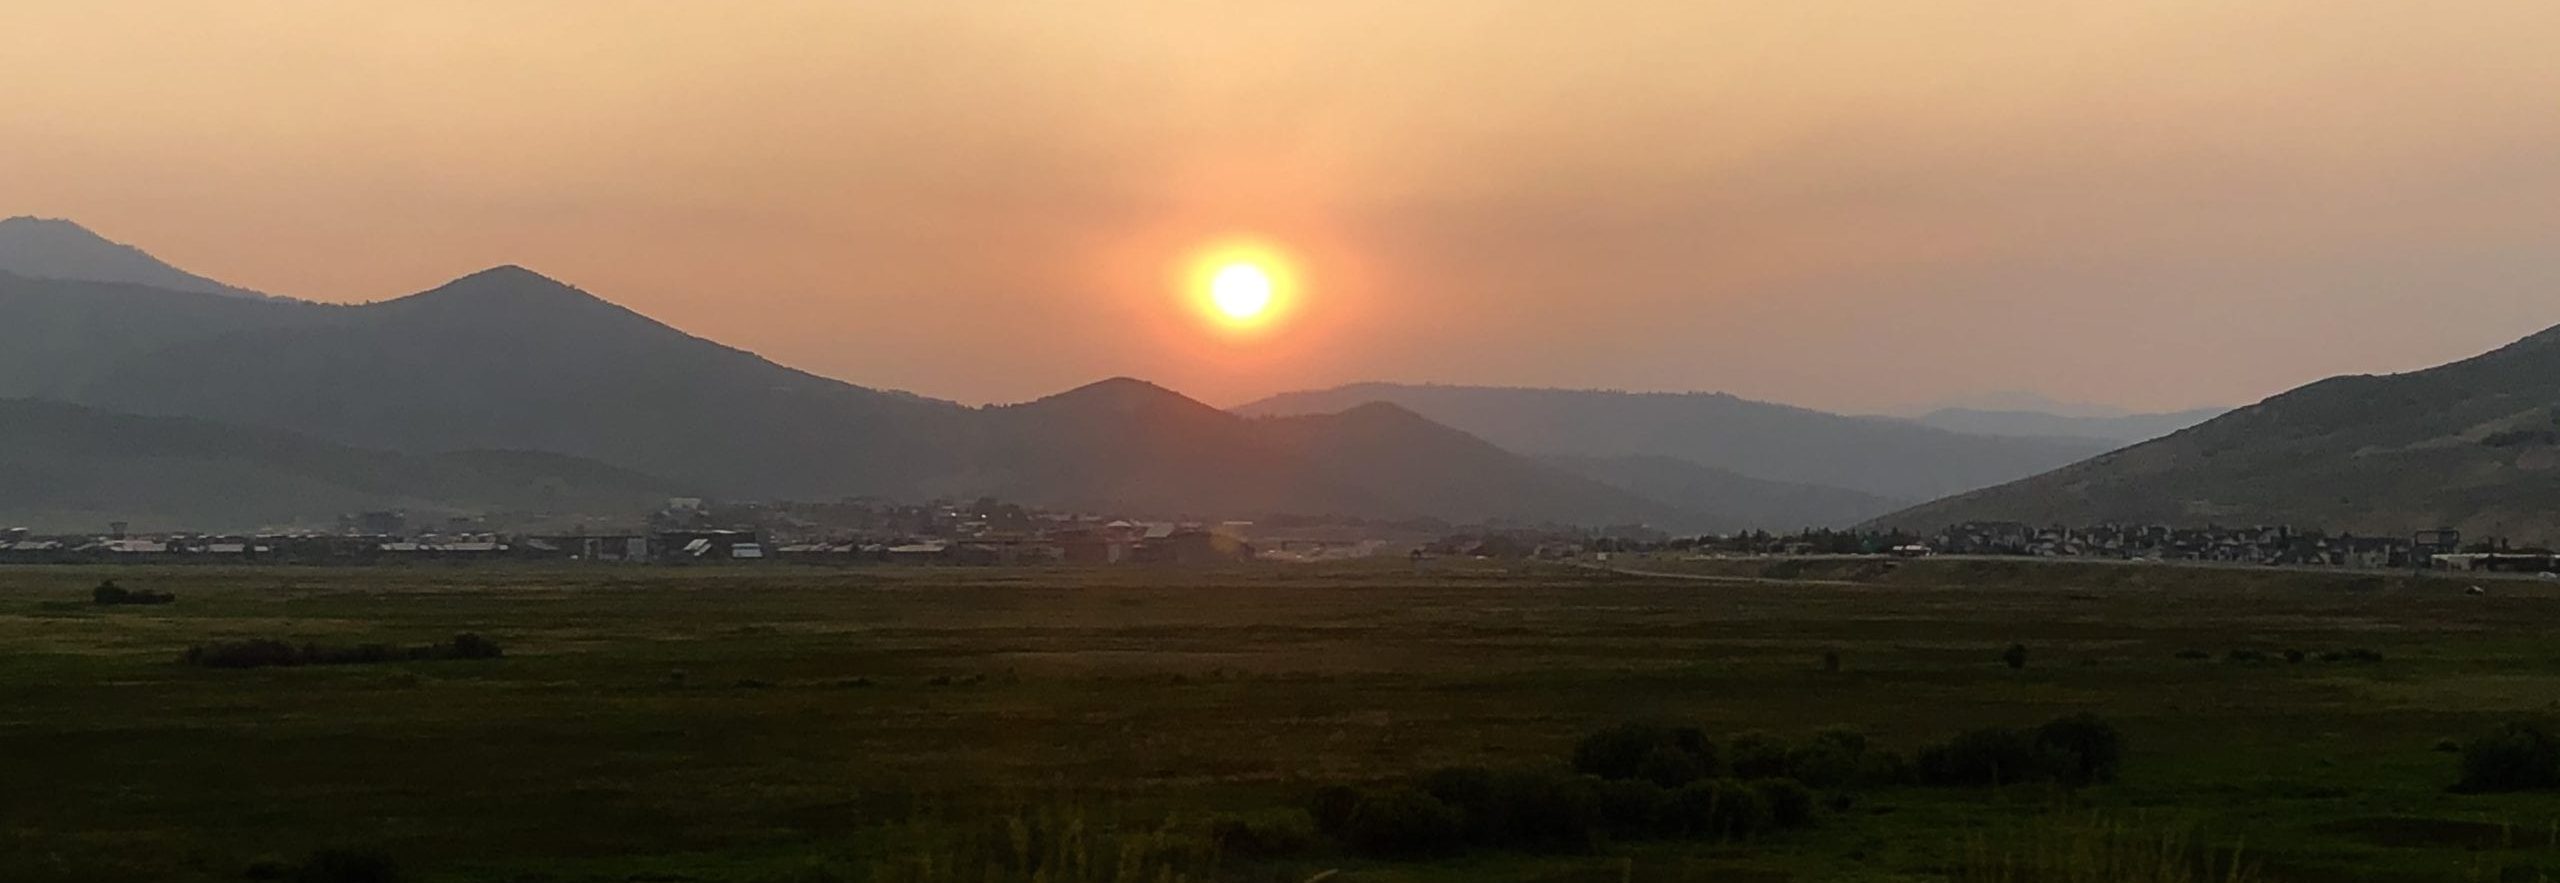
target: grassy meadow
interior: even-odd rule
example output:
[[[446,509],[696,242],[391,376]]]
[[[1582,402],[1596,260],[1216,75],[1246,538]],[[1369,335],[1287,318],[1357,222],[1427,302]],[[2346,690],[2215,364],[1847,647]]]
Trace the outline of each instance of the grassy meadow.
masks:
[[[1553,565],[1446,562],[1421,573],[1401,562],[1222,569],[382,568],[0,568],[0,880],[290,880],[317,851],[393,861],[411,881],[1030,881],[987,873],[988,854],[1051,853],[1044,881],[1952,881],[2535,881],[2560,878],[2560,794],[2452,794],[2459,757],[2443,749],[2515,719],[2560,720],[2560,587],[2504,582],[2476,597],[2461,582],[2384,576],[1950,561],[1660,566],[1686,576],[1631,576]],[[1850,729],[1904,751],[1980,726],[2026,726],[2086,710],[2120,726],[2128,747],[2120,782],[2092,787],[1880,788],[1823,810],[1813,827],[1734,842],[1627,842],[1577,856],[1485,852],[1412,862],[1358,858],[1324,844],[1270,856],[1220,855],[1204,832],[1221,819],[1290,817],[1321,784],[1385,782],[1446,765],[1561,766],[1583,733],[1635,718],[1687,720],[1715,735]],[[190,645],[243,638],[427,646],[464,631],[495,639],[504,657],[245,669],[182,665]],[[96,606],[89,589],[104,578],[178,596],[165,606]],[[2318,661],[2349,647],[2379,653],[2380,661]],[[2027,649],[2023,669],[2000,658],[2013,642]]]

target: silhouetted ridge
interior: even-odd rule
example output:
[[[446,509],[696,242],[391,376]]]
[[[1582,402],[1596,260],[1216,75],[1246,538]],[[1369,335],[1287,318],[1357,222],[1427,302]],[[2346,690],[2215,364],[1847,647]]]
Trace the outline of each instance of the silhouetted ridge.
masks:
[[[27,277],[144,285],[170,291],[264,300],[266,295],[183,271],[137,248],[110,240],[70,220],[19,216],[0,220],[0,270]]]
[[[2295,389],[2173,435],[2014,483],[1949,498],[1879,519],[1879,524],[1925,530],[1968,521],[2017,521],[2038,524],[2146,523],[2184,525],[2277,524],[2395,536],[2442,526],[2523,543],[2560,537],[2560,393],[2560,328],[2541,332],[2477,357],[2406,374],[2337,376]]]

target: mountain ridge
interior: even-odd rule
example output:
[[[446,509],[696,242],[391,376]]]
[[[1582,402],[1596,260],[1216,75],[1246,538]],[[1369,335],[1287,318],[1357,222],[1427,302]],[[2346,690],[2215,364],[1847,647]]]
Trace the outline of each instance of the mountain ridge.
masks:
[[[1929,530],[1964,521],[2021,521],[2040,524],[2159,523],[2183,525],[2281,523],[2384,535],[2452,527],[2473,535],[2543,540],[2560,537],[2560,326],[2470,358],[2405,373],[2344,375],[2304,385],[2178,433],[2027,479],[1943,499],[1877,519],[1876,526]]]
[[[1633,393],[1617,391],[1369,382],[1279,394],[1236,407],[1237,413],[1266,416],[1339,411],[1369,401],[1390,401],[1510,450],[1534,456],[1556,454],[1589,457],[1669,457],[1762,480],[1839,488],[1888,499],[1930,499],[2028,475],[2098,454],[2114,445],[2086,439],[2041,439],[1967,435],[1892,418],[1841,415],[1718,393]]]
[[[225,283],[179,269],[134,246],[110,240],[71,220],[24,215],[0,219],[0,271],[34,277],[137,284],[168,290],[256,300],[277,298],[263,293]]]

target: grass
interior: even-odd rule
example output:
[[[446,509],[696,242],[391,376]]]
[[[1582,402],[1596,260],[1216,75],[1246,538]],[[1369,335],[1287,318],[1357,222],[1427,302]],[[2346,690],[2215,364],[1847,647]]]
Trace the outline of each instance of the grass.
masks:
[[[1705,582],[1447,560],[1426,574],[1396,563],[1199,570],[739,569],[0,569],[0,880],[238,880],[250,865],[339,848],[383,852],[420,880],[866,880],[938,854],[952,879],[986,879],[991,823],[1074,820],[1087,857],[1140,854],[1147,879],[1296,882],[1329,870],[1341,881],[2019,880],[2181,879],[2054,876],[2043,857],[2086,819],[2134,819],[2201,858],[2244,843],[2250,881],[2532,880],[2560,875],[2560,794],[2454,795],[2457,757],[2430,749],[2521,716],[2560,720],[2560,648],[2543,635],[2560,596],[2538,584],[2467,598],[2460,585],[2351,575],[1920,562],[1866,572],[1827,565],[1797,581]],[[1631,718],[1679,718],[1718,733],[1802,734],[1843,726],[1899,752],[1983,726],[2028,726],[2085,709],[2119,724],[2129,743],[2121,784],[2090,789],[1900,790],[1869,793],[1812,829],[1741,844],[1643,843],[1571,857],[1486,856],[1399,865],[1328,855],[1226,861],[1198,850],[1212,817],[1293,808],[1320,782],[1380,782],[1442,765],[1512,767],[1565,757],[1583,732]],[[428,644],[478,632],[506,647],[503,658],[230,670],[181,665],[187,646],[257,638],[335,646]],[[87,594],[102,578],[179,597],[167,606],[97,607]],[[2369,647],[2383,662],[2319,663],[2318,651]],[[1112,881],[1118,858],[1049,880]],[[2020,671],[2000,659],[2012,642],[2030,650]],[[2227,880],[2228,867],[2194,865],[2195,880]],[[2227,662],[2242,647],[2274,661]]]

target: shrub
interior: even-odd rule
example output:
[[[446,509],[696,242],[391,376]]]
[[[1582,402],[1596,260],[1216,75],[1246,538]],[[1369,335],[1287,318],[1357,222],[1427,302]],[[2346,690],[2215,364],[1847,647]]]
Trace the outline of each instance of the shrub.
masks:
[[[2001,655],[2001,659],[2008,667],[2014,670],[2021,670],[2027,666],[2028,650],[2021,644],[2012,643]]]
[[[1739,778],[1761,778],[1787,775],[1789,768],[1789,751],[1784,743],[1764,733],[1746,733],[1733,738],[1728,749],[1728,767],[1732,775]]]
[[[1599,820],[1604,829],[1615,836],[1631,838],[1651,836],[1661,832],[1665,810],[1670,798],[1670,791],[1652,782],[1638,779],[1609,780],[1592,777],[1585,780],[1592,784]]]
[[[2119,730],[2094,714],[2083,712],[2048,722],[2036,730],[2035,741],[2048,759],[2059,765],[2052,772],[2061,783],[2070,788],[2115,781],[2121,768],[2124,740]]]
[[[216,642],[191,646],[185,653],[183,659],[189,664],[215,668],[246,668],[301,665],[301,654],[295,646],[274,639],[251,639],[240,641]]]
[[[1547,853],[1583,853],[1596,848],[1602,828],[1597,792],[1580,779],[1555,773],[1523,771],[1499,774],[1494,778],[1493,801],[1486,814],[1486,845]]]
[[[445,647],[445,654],[442,658],[461,659],[481,659],[498,658],[503,655],[503,650],[497,643],[477,633],[462,633],[456,635]]]
[[[148,605],[172,603],[175,599],[174,594],[144,590],[127,590],[118,585],[114,579],[107,579],[92,589],[92,600],[95,605]]]
[[[1868,751],[1861,756],[1859,768],[1858,784],[1872,786],[1912,784],[1919,779],[1914,763],[1902,755],[1891,751]]]
[[[1697,782],[1672,792],[1664,812],[1665,833],[1684,837],[1714,839],[1743,839],[1771,828],[1770,808],[1758,792],[1737,782],[1722,779]]]
[[[1748,784],[1768,809],[1773,827],[1780,829],[1796,828],[1812,824],[1816,803],[1813,791],[1794,779],[1772,778],[1752,781]]]
[[[2289,649],[2283,652],[2283,657],[2288,664],[2298,664],[2304,661],[2305,655],[2302,650],[2294,649]]]
[[[2198,661],[2210,659],[2212,654],[2204,650],[2196,649],[2179,650],[2175,655],[2176,659]]]
[[[341,850],[322,850],[313,854],[294,870],[288,879],[294,883],[396,883],[404,878],[397,865],[387,854],[371,851]]]
[[[2493,733],[2473,740],[2463,748],[2461,758],[2461,777],[2455,788],[2464,792],[2506,792],[2560,788],[2560,741],[2533,723],[2518,721],[2505,724]]]
[[[1939,786],[2000,785],[2043,778],[2049,768],[2033,736],[2025,731],[2005,728],[1985,728],[1961,733],[1945,743],[1924,749],[1915,760],[1916,771],[1924,784]]]
[[[1716,772],[1718,757],[1715,745],[1697,728],[1631,721],[1594,732],[1581,739],[1574,750],[1573,763],[1575,771],[1608,779],[1647,779],[1670,788]]]
[[[320,665],[363,664],[410,660],[485,659],[503,655],[497,643],[477,634],[464,633],[445,643],[403,648],[377,643],[335,646],[306,643],[297,646],[274,638],[211,642],[192,646],[181,656],[184,663],[213,668],[245,668]]]
[[[2234,663],[2263,663],[2269,661],[2269,655],[2262,651],[2253,649],[2235,649],[2228,652],[2226,656],[2227,661]]]
[[[1993,786],[2035,781],[2056,781],[2070,788],[2113,781],[2120,769],[2124,744],[2120,731],[2095,715],[2084,713],[2055,720],[2031,731],[2006,728],[1989,728],[1963,732],[1947,742],[1924,749],[1913,764],[1920,783],[1938,786]]]
[[[1346,847],[1362,855],[1392,858],[1428,857],[1448,854],[1462,844],[1466,823],[1459,811],[1417,789],[1404,787],[1363,794],[1338,834]]]
[[[1312,851],[1318,844],[1317,832],[1304,817],[1276,817],[1266,818],[1224,817],[1210,823],[1209,837],[1220,855],[1248,859],[1269,859],[1290,857]]]
[[[1363,797],[1359,790],[1348,785],[1334,784],[1319,788],[1308,800],[1308,813],[1319,831],[1327,836],[1342,838]]]
[[[1420,790],[1461,813],[1467,841],[1483,846],[1543,852],[1583,852],[1595,847],[1601,826],[1598,792],[1583,779],[1541,771],[1494,772],[1478,768],[1461,767],[1439,770],[1421,777]]]

